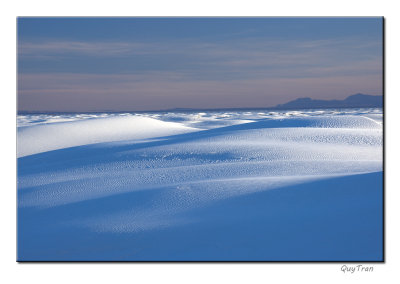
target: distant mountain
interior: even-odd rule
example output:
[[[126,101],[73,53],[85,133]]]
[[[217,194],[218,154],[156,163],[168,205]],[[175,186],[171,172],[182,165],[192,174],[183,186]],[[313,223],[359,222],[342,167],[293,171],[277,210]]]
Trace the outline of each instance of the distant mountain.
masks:
[[[309,98],[300,98],[289,102],[284,104],[280,104],[275,107],[277,109],[304,109],[327,108],[352,108],[375,107],[383,107],[383,97],[363,94],[355,94],[350,96],[343,100],[316,100]]]
[[[18,110],[18,115],[37,114],[67,114],[90,113],[119,113],[132,112],[136,113],[149,112],[174,112],[211,111],[229,111],[250,110],[269,109],[271,110],[280,109],[284,110],[289,109],[306,109],[329,108],[362,108],[375,107],[382,108],[383,104],[383,97],[381,96],[368,95],[359,93],[350,96],[343,100],[316,100],[309,98],[300,98],[284,104],[280,104],[274,107],[238,107],[222,108],[224,107],[216,108],[179,108],[167,109],[145,110],[126,110],[112,111],[108,110],[96,111],[83,111],[79,112],[69,111],[36,111]]]

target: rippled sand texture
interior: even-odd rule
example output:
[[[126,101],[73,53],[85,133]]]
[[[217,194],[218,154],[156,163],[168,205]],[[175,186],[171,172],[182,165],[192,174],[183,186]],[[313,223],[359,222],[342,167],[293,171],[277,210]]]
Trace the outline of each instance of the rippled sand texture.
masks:
[[[176,112],[125,114],[22,115],[18,118],[18,260],[265,260],[269,261],[290,260],[382,260],[382,109],[350,109],[346,110],[329,110],[272,112],[263,110],[228,112]]]

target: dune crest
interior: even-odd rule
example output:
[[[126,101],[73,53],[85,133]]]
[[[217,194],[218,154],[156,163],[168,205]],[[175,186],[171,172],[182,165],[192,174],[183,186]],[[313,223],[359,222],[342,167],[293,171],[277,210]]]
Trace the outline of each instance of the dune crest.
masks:
[[[18,157],[22,157],[34,154],[65,148],[97,143],[118,141],[136,139],[148,139],[176,134],[198,131],[198,129],[185,126],[179,123],[171,122],[166,122],[147,117],[135,116],[123,116],[119,117],[114,117],[90,119],[70,122],[64,122],[38,125],[18,128]]]

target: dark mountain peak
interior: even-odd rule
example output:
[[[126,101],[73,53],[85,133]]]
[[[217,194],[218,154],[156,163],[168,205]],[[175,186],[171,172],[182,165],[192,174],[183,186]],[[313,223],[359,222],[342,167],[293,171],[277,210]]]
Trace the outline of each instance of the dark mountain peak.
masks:
[[[373,96],[368,94],[356,93],[358,94],[354,94],[347,97],[347,98],[354,97],[360,97],[371,96]]]
[[[304,109],[327,108],[349,108],[372,107],[382,107],[383,103],[383,97],[357,93],[358,94],[351,95],[343,100],[316,100],[309,98],[299,98],[284,104],[277,105],[275,108],[282,109]]]
[[[382,97],[380,96],[375,96],[364,94],[359,93],[352,95],[349,96],[344,100],[348,101],[357,100],[370,99],[371,97],[375,98],[376,97]]]

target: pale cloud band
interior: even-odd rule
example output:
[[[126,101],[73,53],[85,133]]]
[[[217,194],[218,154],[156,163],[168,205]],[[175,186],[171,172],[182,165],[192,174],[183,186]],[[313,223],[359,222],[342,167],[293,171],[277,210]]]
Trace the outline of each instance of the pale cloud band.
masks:
[[[19,96],[25,98],[18,101],[18,109],[23,110],[34,109],[40,111],[106,111],[153,110],[181,108],[270,107],[300,97],[310,97],[324,99],[328,99],[333,96],[344,98],[348,95],[360,92],[377,94],[381,92],[382,79],[381,75],[349,76],[339,76],[323,78],[280,78],[248,79],[229,81],[207,80],[183,80],[176,74],[161,73],[145,75],[86,74],[23,74],[19,76]]]

